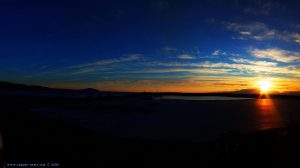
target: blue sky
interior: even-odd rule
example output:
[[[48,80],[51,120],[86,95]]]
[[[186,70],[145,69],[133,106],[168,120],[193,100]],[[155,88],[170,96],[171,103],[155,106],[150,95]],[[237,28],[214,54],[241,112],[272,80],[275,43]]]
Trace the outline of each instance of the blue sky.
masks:
[[[236,90],[254,87],[256,81],[262,78],[267,78],[274,81],[277,90],[284,91],[299,90],[300,86],[296,85],[300,76],[300,15],[298,8],[300,2],[295,1],[255,0],[204,0],[199,2],[191,1],[152,0],[146,1],[33,1],[15,1],[0,2],[0,16],[2,22],[0,28],[0,80],[14,82],[68,88],[79,88],[92,87],[102,90],[125,91],[162,91],[203,92]]]

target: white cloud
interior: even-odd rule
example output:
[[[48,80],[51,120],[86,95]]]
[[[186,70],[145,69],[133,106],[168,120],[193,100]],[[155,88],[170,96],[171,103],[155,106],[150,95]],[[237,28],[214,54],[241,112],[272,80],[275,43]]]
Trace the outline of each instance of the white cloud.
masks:
[[[294,41],[299,44],[300,44],[300,34],[296,33],[295,35],[294,33]]]
[[[240,35],[232,38],[235,39],[243,40],[250,39],[260,41],[266,40],[270,40],[275,39],[285,41],[295,41],[293,39],[297,39],[298,36],[294,33],[293,33],[286,31],[279,31],[275,29],[270,28],[265,24],[261,22],[238,23],[235,22],[223,22],[223,23],[227,29],[238,33]]]
[[[245,35],[248,36],[252,34],[251,32],[247,31],[241,31],[240,33],[241,35]]]
[[[214,56],[227,55],[227,53],[223,51],[219,50],[215,50],[212,54]]]
[[[240,76],[241,74],[260,75],[265,74],[278,76],[283,74],[291,76],[300,77],[300,70],[293,66],[280,66],[280,68],[276,62],[259,61],[255,61],[246,59],[238,59],[232,58],[230,59],[236,63],[216,62],[210,62],[208,61],[196,63],[190,63],[168,62],[164,63],[160,62],[156,62],[150,65],[151,66],[155,65],[160,66],[171,67],[166,69],[145,69],[144,72],[152,73],[183,72],[197,73],[206,72],[209,74],[221,74],[226,73],[226,75],[235,75],[237,72]]]
[[[288,75],[292,75],[298,77],[300,76],[300,70],[299,70],[292,66],[278,67],[274,67],[258,65],[240,64],[242,63],[237,64],[231,63],[217,62],[219,63],[207,62],[201,62],[203,63],[195,64],[193,65],[195,66],[207,68],[212,68],[210,69],[217,68],[225,68],[238,70],[238,71],[251,74],[257,74],[262,75],[260,74],[278,75],[283,74]]]
[[[182,55],[178,55],[177,58],[182,59],[195,59],[195,57],[189,54],[180,54]]]
[[[296,61],[300,59],[300,53],[296,52],[293,52],[279,49],[275,48],[271,48],[273,49],[263,49],[265,50],[259,49],[252,49],[250,52],[251,55],[258,58],[265,58],[273,60],[280,62],[288,63],[289,62]]]
[[[269,29],[264,23],[258,22],[244,23],[246,24],[241,23],[231,22],[223,22],[225,25],[227,29],[232,30],[238,32],[248,32],[250,33],[262,31],[264,32],[269,30]]]
[[[263,66],[273,67],[277,65],[277,63],[275,62],[259,61],[255,61],[247,59],[239,58],[231,58],[232,61],[238,63],[243,63],[250,64],[254,65]]]
[[[212,74],[225,74],[230,72],[232,70],[228,69],[218,69],[202,68],[174,68],[170,68],[168,69],[153,69],[149,70],[139,71],[138,72],[134,71],[136,73],[162,73],[179,72],[184,72],[195,73]]]

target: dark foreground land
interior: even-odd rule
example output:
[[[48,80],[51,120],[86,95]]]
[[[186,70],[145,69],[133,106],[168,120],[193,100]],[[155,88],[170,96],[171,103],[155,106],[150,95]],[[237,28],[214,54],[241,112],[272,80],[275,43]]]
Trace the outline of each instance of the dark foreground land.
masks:
[[[286,127],[268,130],[244,135],[237,132],[233,132],[222,135],[217,140],[198,142],[178,142],[156,141],[137,139],[127,139],[91,131],[74,125],[61,122],[53,119],[49,119],[29,111],[28,108],[34,104],[43,105],[74,102],[83,103],[90,99],[78,98],[59,98],[25,97],[3,96],[0,97],[1,106],[0,123],[0,129],[4,143],[4,159],[8,167],[14,167],[7,164],[46,163],[53,163],[53,167],[104,167],[129,167],[133,168],[138,167],[182,167],[186,168],[191,167],[229,167],[278,166],[282,165],[286,167],[300,165],[299,161],[300,145],[300,125],[296,124],[291,124]]]

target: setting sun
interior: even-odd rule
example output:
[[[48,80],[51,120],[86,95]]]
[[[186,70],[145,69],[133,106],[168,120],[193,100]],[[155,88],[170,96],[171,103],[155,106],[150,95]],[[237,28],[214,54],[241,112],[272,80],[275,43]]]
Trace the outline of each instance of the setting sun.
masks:
[[[262,93],[265,93],[269,91],[271,85],[270,81],[266,80],[262,80],[258,82],[259,86],[260,89]]]

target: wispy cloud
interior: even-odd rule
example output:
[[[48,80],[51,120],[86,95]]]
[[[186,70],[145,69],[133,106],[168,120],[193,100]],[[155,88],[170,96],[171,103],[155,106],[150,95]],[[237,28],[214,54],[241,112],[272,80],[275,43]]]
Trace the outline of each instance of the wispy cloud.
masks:
[[[234,62],[239,63],[243,63],[255,65],[262,66],[269,66],[273,67],[277,65],[277,63],[275,62],[259,61],[255,61],[247,59],[241,58],[230,58],[230,60],[232,60]]]
[[[214,56],[226,55],[228,54],[224,51],[220,50],[216,50],[212,52],[213,57]]]
[[[250,50],[251,55],[258,58],[264,58],[286,63],[299,60],[300,58],[300,53],[296,52],[293,52],[279,49],[275,48],[270,48],[272,49],[254,49]]]
[[[45,71],[30,75],[29,77],[39,76],[52,75],[76,75],[92,73],[97,72],[102,72],[110,70],[112,70],[115,65],[120,64],[127,63],[140,60],[142,59],[142,55],[140,54],[129,54],[116,58],[108,59],[104,59],[85,64],[73,65],[57,69]]]
[[[83,67],[100,66],[109,65],[119,63],[132,61],[139,60],[141,58],[141,54],[132,54],[128,55],[125,55],[121,57],[118,58],[108,59],[101,60],[90,63],[78,65],[68,67],[70,68],[79,68]]]
[[[65,75],[75,75],[86,74],[95,72],[99,72],[103,71],[101,72],[107,71],[113,69],[110,67],[81,67],[83,68],[74,69],[71,71],[65,73]]]
[[[231,71],[230,69],[215,69],[199,68],[171,68],[167,69],[159,69],[145,70],[141,72],[140,70],[139,73],[164,73],[181,72],[198,73],[207,74],[225,74]]]
[[[178,51],[178,49],[174,47],[166,46],[164,48],[163,46],[160,50],[161,53],[162,51],[162,53],[167,55],[176,54]]]
[[[227,29],[235,31],[241,34],[243,34],[243,33],[240,32],[248,32],[244,34],[247,34],[249,34],[247,35],[261,31],[263,31],[264,32],[269,30],[269,29],[264,23],[258,22],[245,23],[229,22],[223,22],[223,23]]]
[[[184,65],[188,65],[187,63],[177,62],[166,62],[156,61],[152,61],[150,62],[144,62],[143,65],[146,66],[152,66],[156,67],[158,66],[173,67],[179,67]]]
[[[97,61],[90,63],[77,65],[66,67],[64,70],[66,74],[73,75],[85,74],[89,73],[100,72],[104,72],[110,70],[112,70],[114,65],[119,64],[121,64],[129,62],[141,60],[142,56],[141,54],[128,54],[130,55],[125,55],[121,57],[117,58],[109,59],[105,59]]]
[[[236,63],[218,62],[210,62],[208,61],[196,63],[191,63],[169,62],[156,62],[150,66],[156,65],[159,66],[171,67],[166,69],[164,68],[146,69],[142,72],[151,73],[167,73],[171,72],[175,73],[182,72],[199,73],[203,73],[207,72],[209,74],[217,74],[236,75],[237,72],[240,75],[249,75],[253,76],[258,75],[275,75],[273,76],[287,75],[296,77],[300,77],[300,70],[292,65],[286,66],[278,66],[276,62],[260,61],[251,60],[245,59],[238,59],[232,58],[230,59]]]
[[[261,75],[265,74],[271,75],[275,75],[275,76],[284,74],[285,75],[291,75],[295,77],[300,77],[300,70],[292,66],[276,67],[269,67],[256,65],[244,64],[225,63],[223,62],[215,63],[209,62],[205,62],[197,65],[197,66],[201,67],[212,68],[225,68],[234,69],[241,72],[248,74],[255,75]]]
[[[243,83],[232,83],[220,82],[217,82],[213,83],[213,85],[217,85],[228,86],[249,86],[249,84]]]
[[[300,34],[297,33],[293,35],[294,39],[294,41],[300,45]]]
[[[242,35],[248,36],[252,35],[252,33],[248,31],[240,31],[242,32],[238,32]]]
[[[244,13],[248,14],[259,15],[270,15],[271,12],[276,10],[277,11],[281,9],[285,9],[280,5],[280,3],[272,1],[263,1],[257,0],[252,2],[252,4],[254,4],[254,6],[250,7],[244,9]]]
[[[192,55],[188,54],[181,54],[177,56],[177,58],[182,59],[195,59],[196,57]]]
[[[275,39],[289,42],[290,41],[299,42],[299,34],[287,31],[281,31],[274,29],[271,28],[264,23],[260,22],[236,23],[238,22],[223,22],[223,23],[227,29],[238,33],[240,35],[232,38],[235,39],[243,40],[250,39],[260,41],[266,40],[270,40]]]

